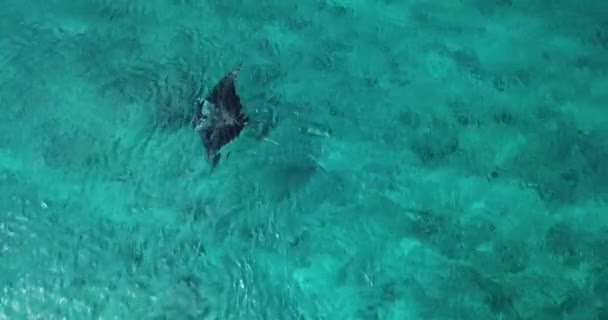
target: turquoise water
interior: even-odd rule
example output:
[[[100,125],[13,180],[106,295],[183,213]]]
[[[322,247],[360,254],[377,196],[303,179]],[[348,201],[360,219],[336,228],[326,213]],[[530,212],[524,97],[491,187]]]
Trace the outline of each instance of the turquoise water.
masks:
[[[608,5],[598,1],[499,0],[425,1],[420,0],[188,1],[14,1],[4,1],[0,15],[0,319],[263,319],[276,320],[459,319],[608,319]],[[243,65],[236,86],[251,121],[241,136],[221,150],[226,155],[211,175],[200,139],[189,125],[197,93],[206,92],[239,61]]]

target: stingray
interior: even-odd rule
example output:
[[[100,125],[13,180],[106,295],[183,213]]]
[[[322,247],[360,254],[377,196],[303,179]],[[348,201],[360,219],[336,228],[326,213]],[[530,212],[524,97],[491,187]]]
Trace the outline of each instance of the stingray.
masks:
[[[192,122],[193,129],[199,134],[206,152],[207,159],[212,170],[217,166],[221,157],[220,149],[238,137],[250,119],[243,111],[243,107],[241,103],[240,98],[236,92],[235,81],[240,68],[240,64],[235,67],[220,80],[206,97],[201,97],[196,100],[195,105],[195,110]]]

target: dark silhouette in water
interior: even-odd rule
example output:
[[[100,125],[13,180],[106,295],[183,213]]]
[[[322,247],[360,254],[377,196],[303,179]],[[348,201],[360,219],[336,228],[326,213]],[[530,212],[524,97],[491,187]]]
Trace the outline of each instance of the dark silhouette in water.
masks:
[[[207,154],[207,156],[212,171],[218,164],[221,156],[220,149],[227,144],[239,136],[241,132],[249,120],[248,116],[243,113],[243,107],[236,92],[235,83],[236,77],[241,65],[237,65],[233,70],[224,76],[214,87],[207,97],[203,98],[198,98],[195,104],[195,111],[192,122],[193,129],[199,133]]]

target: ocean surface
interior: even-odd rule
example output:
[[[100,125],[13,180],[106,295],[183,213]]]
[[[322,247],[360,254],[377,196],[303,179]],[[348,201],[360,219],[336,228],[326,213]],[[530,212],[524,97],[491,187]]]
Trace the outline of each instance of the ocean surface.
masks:
[[[35,319],[371,320],[608,319],[608,2],[595,0],[289,0],[150,0],[26,1],[3,0],[0,13],[0,320]],[[220,164],[211,172],[204,146],[191,125],[195,99],[206,95],[227,72],[240,63],[236,87],[249,122],[239,137],[223,148]]]

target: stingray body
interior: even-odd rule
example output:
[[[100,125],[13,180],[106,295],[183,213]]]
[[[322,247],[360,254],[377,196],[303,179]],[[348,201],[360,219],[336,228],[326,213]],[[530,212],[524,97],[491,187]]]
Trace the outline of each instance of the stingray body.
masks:
[[[235,83],[240,66],[237,66],[220,80],[206,97],[197,99],[195,105],[195,110],[192,122],[194,130],[199,134],[205,149],[207,158],[210,164],[212,171],[218,164],[221,156],[220,149],[227,144],[239,136],[249,119],[244,113],[240,98],[236,92]]]

